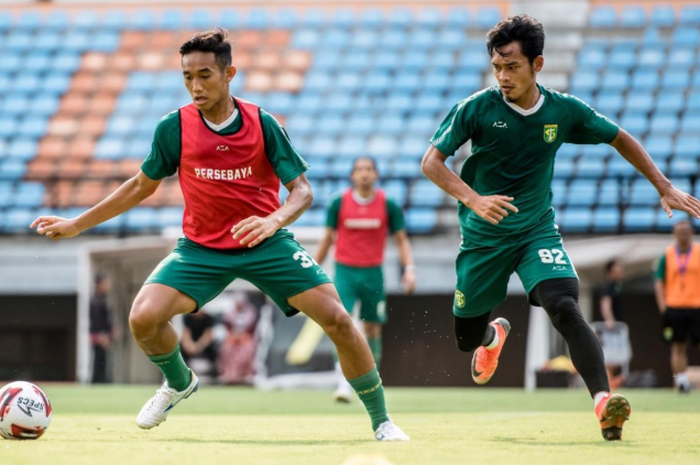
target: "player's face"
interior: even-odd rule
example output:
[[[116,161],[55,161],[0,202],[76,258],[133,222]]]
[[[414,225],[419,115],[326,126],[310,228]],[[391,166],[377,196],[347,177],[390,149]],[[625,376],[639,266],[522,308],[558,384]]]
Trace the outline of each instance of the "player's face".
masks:
[[[537,57],[532,64],[531,64],[526,56],[522,54],[520,42],[512,42],[498,49],[494,50],[491,62],[494,74],[500,86],[502,94],[507,101],[517,103],[526,96],[536,83],[536,73],[542,69],[543,61],[543,56]]]
[[[693,233],[692,229],[688,223],[683,222],[675,225],[673,231],[674,236],[678,244],[682,246],[687,246],[691,243],[692,239]]]
[[[236,68],[232,66],[222,70],[216,60],[213,52],[192,52],[183,56],[181,61],[185,85],[193,100],[196,107],[204,113],[213,111],[219,106],[226,102],[229,97],[229,84],[236,72]]]
[[[358,159],[355,163],[351,176],[351,179],[355,187],[362,188],[369,188],[373,187],[378,177],[377,172],[372,161],[367,159]]]
[[[609,274],[610,279],[613,281],[620,281],[623,279],[624,275],[624,269],[621,263],[615,263],[611,268]]]

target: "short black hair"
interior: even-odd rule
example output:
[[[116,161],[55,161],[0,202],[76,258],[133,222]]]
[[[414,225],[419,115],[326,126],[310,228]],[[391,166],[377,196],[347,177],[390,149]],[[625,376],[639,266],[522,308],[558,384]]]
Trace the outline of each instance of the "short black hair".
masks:
[[[610,273],[610,272],[615,265],[619,263],[619,260],[617,259],[610,259],[605,265],[605,269],[606,273]]]
[[[374,169],[378,174],[377,164],[375,158],[370,156],[359,156],[354,159],[353,162],[352,166],[351,173],[354,172],[357,162],[361,160],[369,160],[372,164]]]
[[[523,53],[532,65],[534,59],[543,54],[545,38],[544,30],[542,24],[534,18],[526,14],[511,16],[500,22],[492,29],[487,33],[487,48],[489,56],[493,56],[494,50],[500,54],[500,48],[513,42],[519,42]]]
[[[191,37],[181,46],[179,51],[182,56],[194,52],[209,52],[214,53],[216,61],[222,71],[232,65],[232,57],[231,44],[227,41],[228,33],[224,28],[216,28],[214,29],[197,33]]]

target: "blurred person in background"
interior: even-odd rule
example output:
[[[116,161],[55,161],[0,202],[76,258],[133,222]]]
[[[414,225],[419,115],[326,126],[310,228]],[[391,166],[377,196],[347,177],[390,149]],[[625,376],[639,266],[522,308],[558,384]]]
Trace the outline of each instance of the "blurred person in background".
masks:
[[[576,97],[539,85],[536,78],[544,65],[544,25],[527,14],[509,16],[487,33],[487,49],[497,84],[460,101],[451,110],[433,136],[422,163],[423,174],[457,200],[462,240],[456,260],[457,281],[453,307],[455,334],[459,350],[472,353],[471,376],[477,384],[486,384],[496,371],[500,354],[510,330],[510,323],[504,318],[491,319],[491,312],[506,299],[509,279],[514,272],[519,275],[531,304],[544,307],[554,327],[565,338],[574,365],[584,380],[593,400],[594,412],[605,440],[622,440],[622,426],[631,413],[630,403],[623,395],[611,392],[600,341],[583,317],[578,303],[579,285],[577,273],[563,245],[551,203],[553,168],[557,152],[563,143],[584,144],[610,144],[657,189],[663,209],[670,217],[674,208],[700,218],[700,201],[678,189],[665,177],[639,142],[626,131]],[[471,153],[464,162],[459,177],[445,163],[466,141],[471,141]]]
[[[625,323],[625,318],[622,299],[622,280],[624,276],[624,265],[617,259],[612,259],[605,264],[605,282],[601,287],[599,293],[599,306],[602,320],[607,331],[616,331],[616,326],[618,322]],[[614,390],[619,388],[623,385],[625,380],[622,368],[619,364],[611,363],[606,358],[606,366],[608,373],[610,388]]]
[[[675,385],[680,393],[690,393],[691,385],[687,372],[688,366],[687,342],[689,338],[695,347],[699,347],[700,341],[700,245],[693,242],[693,229],[690,221],[684,220],[674,224],[673,233],[675,243],[668,246],[658,263],[655,275],[655,293],[657,302],[663,321],[663,335],[666,342],[670,345],[671,353],[670,361],[675,380]]]
[[[215,325],[215,319],[203,308],[198,311],[184,315],[183,327],[183,331],[181,335],[180,347],[183,358],[186,364],[191,365],[192,359],[203,359],[209,363],[202,366],[201,371],[203,375],[210,376],[214,374],[217,356],[217,349],[213,334],[213,329]]]
[[[363,323],[364,334],[372,351],[376,366],[380,367],[382,356],[382,326],[387,323],[386,305],[382,267],[386,237],[391,234],[396,241],[403,270],[401,283],[404,293],[411,294],[415,286],[416,276],[409,239],[407,235],[401,207],[375,186],[379,178],[375,160],[370,157],[359,157],[354,162],[351,174],[352,187],[332,199],[328,207],[325,233],[320,242],[314,259],[320,264],[324,261],[331,246],[335,240],[335,284],[345,309],[352,314],[356,302],[360,303],[360,318]],[[335,401],[346,403],[352,399],[353,389],[342,375],[339,365],[336,361],[336,372],[338,376],[338,387],[334,394]]]
[[[109,382],[107,371],[107,365],[108,353],[113,341],[113,326],[112,313],[107,302],[107,297],[110,287],[110,283],[109,279],[102,275],[98,274],[94,280],[94,292],[90,300],[89,309],[89,324],[90,340],[93,351],[93,370],[92,383],[105,383]]]
[[[194,34],[179,49],[183,80],[192,102],[164,116],[157,125],[150,152],[135,175],[102,201],[77,217],[39,216],[29,226],[53,241],[74,237],[133,208],[155,193],[164,178],[177,174],[185,205],[182,236],[171,254],[157,266],[141,288],[134,301],[129,318],[132,335],[146,356],[163,374],[166,381],[144,405],[135,421],[141,429],[151,429],[161,424],[177,404],[198,391],[199,380],[182,358],[177,332],[170,322],[175,315],[186,314],[204,306],[237,278],[246,279],[271,297],[287,317],[302,312],[315,321],[334,343],[345,375],[365,407],[375,438],[380,441],[407,441],[411,439],[391,420],[387,410],[383,384],[376,369],[370,348],[343,307],[332,281],[285,227],[297,220],[313,203],[313,193],[305,173],[309,167],[293,146],[286,132],[276,119],[257,105],[234,97],[230,92],[230,83],[236,74],[227,31],[219,28]],[[282,183],[289,193],[284,203],[280,203],[279,193]]]
[[[613,259],[606,263],[605,268],[606,277],[605,282],[601,288],[599,301],[601,316],[605,324],[608,329],[613,329],[616,322],[625,322],[625,318],[622,299],[622,280],[624,276],[624,265],[617,259]]]
[[[255,306],[251,304],[244,293],[235,293],[232,309],[223,315],[223,323],[227,330],[227,335],[222,344],[219,353],[217,364],[220,382],[224,384],[252,384],[255,372],[254,368],[256,345],[254,334],[258,316]]]

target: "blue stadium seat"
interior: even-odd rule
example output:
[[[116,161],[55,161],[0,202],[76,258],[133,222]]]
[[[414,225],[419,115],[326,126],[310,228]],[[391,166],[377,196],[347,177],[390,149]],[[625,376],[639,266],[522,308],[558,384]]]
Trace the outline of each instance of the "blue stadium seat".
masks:
[[[15,195],[14,204],[17,207],[31,208],[41,206],[43,202],[45,194],[45,188],[44,184],[36,182],[22,182],[18,187]]]
[[[379,133],[389,135],[397,136],[403,133],[404,129],[404,119],[398,116],[394,115],[385,115],[379,119],[377,128]]]
[[[686,70],[694,66],[697,62],[697,56],[693,48],[687,47],[682,48],[675,48],[670,51],[670,55],[668,63],[672,67],[678,69],[682,69]]]
[[[164,10],[161,17],[161,28],[168,30],[177,30],[182,29],[185,25],[185,18],[184,11],[180,9],[176,8],[172,8]]]
[[[665,64],[666,59],[666,55],[663,49],[657,48],[648,48],[641,51],[639,57],[639,66],[648,69],[658,69],[662,68]]]
[[[633,91],[628,93],[626,100],[625,109],[631,113],[649,113],[654,107],[654,98],[652,93],[637,92]]]
[[[10,182],[0,180],[0,208],[4,208],[13,205],[15,199],[14,192],[14,184]]]
[[[41,13],[36,10],[28,9],[23,11],[16,19],[14,25],[17,29],[21,30],[32,31],[38,29],[41,25],[42,22]]]
[[[352,37],[350,41],[350,49],[355,51],[360,50],[368,51],[375,48],[379,37],[378,33],[372,30],[360,29],[355,32]]]
[[[647,22],[647,16],[645,11],[642,6],[626,6],[623,10],[620,19],[620,26],[627,28],[641,28],[645,26]]]
[[[678,118],[675,114],[671,113],[666,113],[656,112],[652,118],[650,124],[650,132],[657,134],[672,134],[676,132],[678,128]]]
[[[569,179],[573,174],[575,165],[572,160],[564,158],[555,160],[553,173],[554,177],[559,178],[564,178]]]
[[[626,50],[616,50],[611,53],[608,61],[609,67],[622,70],[628,70],[633,67],[637,65],[637,56],[628,49]]]
[[[674,149],[673,151],[676,156],[685,157],[695,157],[700,158],[700,135],[680,135],[676,140]]]
[[[557,209],[564,206],[566,202],[566,198],[567,190],[566,181],[562,179],[554,179],[551,184],[552,200],[552,205]]]
[[[37,140],[46,134],[48,127],[48,116],[35,113],[29,113],[20,121],[17,136],[26,138],[32,141]]]
[[[468,9],[461,7],[451,7],[447,12],[445,20],[448,25],[453,27],[464,28],[464,26],[471,23],[471,15]]]
[[[606,172],[606,167],[605,160],[601,158],[589,158],[582,157],[576,165],[576,172],[577,176],[592,179],[597,179],[604,176]]]
[[[415,72],[404,72],[398,74],[394,79],[392,85],[394,89],[406,92],[407,93],[412,93],[420,88],[422,84],[422,77]]]
[[[157,225],[161,227],[177,227],[182,225],[183,215],[183,208],[179,207],[164,207],[157,210],[156,214],[157,220]]]
[[[8,137],[13,136],[16,134],[18,126],[18,122],[17,118],[13,115],[7,115],[3,116],[0,116],[0,137]],[[3,114],[5,109],[3,106]]]
[[[350,43],[351,35],[347,31],[336,29],[331,29],[326,32],[322,37],[323,47],[327,49],[345,49],[349,47]]]
[[[418,26],[422,27],[431,28],[435,28],[440,25],[443,20],[442,14],[440,10],[436,8],[430,8],[424,7],[415,13],[414,21]]]
[[[106,129],[106,135],[117,137],[123,137],[132,133],[136,126],[136,122],[133,117],[125,116],[122,117],[118,116],[114,116],[110,118],[110,119]]]
[[[342,91],[347,92],[352,92],[359,89],[364,85],[364,81],[360,74],[355,72],[342,72],[334,78],[334,83],[333,87]]]
[[[475,24],[477,28],[484,29],[490,29],[494,27],[497,23],[501,21],[502,17],[501,11],[495,7],[480,7],[477,13]]]
[[[354,160],[345,158],[336,158],[331,160],[330,175],[334,177],[339,178],[348,179],[351,172]]]
[[[26,56],[24,62],[24,66],[26,70],[34,73],[40,73],[44,71],[49,69],[50,65],[50,57],[48,53],[44,52],[35,51]]]
[[[408,132],[416,134],[425,134],[427,139],[435,130],[437,126],[434,122],[434,118],[417,113],[408,120],[406,128]]]
[[[664,74],[662,80],[662,87],[678,91],[686,88],[690,83],[690,76],[687,70],[669,69]]]
[[[642,44],[644,47],[651,46],[661,46],[665,45],[666,41],[665,37],[662,34],[657,27],[649,27],[643,32]]]
[[[4,115],[11,115],[14,117],[18,117],[26,113],[30,101],[31,101],[29,97],[25,95],[13,95],[9,94],[4,98],[0,104],[0,109]]]
[[[660,231],[670,231],[676,223],[682,220],[688,219],[687,214],[678,211],[674,211],[673,217],[669,218],[666,212],[662,209],[658,209],[656,212],[655,230]]]
[[[419,29],[415,29],[409,34],[407,47],[412,50],[424,50],[433,47],[435,43],[436,39],[436,35],[432,30],[428,29],[421,28]]]
[[[347,126],[347,131],[353,134],[360,136],[366,136],[375,131],[374,119],[365,115],[354,115],[349,118]]]
[[[597,187],[594,181],[589,179],[575,179],[569,187],[566,203],[567,205],[578,206],[592,206],[595,204],[598,193]]]
[[[392,180],[382,183],[381,187],[385,192],[386,196],[396,202],[402,207],[406,206],[408,196],[407,195],[408,190],[404,181],[396,180]]]
[[[286,124],[286,128],[290,134],[293,140],[297,136],[304,136],[310,134],[315,131],[316,125],[315,119],[309,116],[294,115],[289,117]]]
[[[322,41],[320,32],[313,30],[305,29],[295,31],[291,39],[291,47],[295,49],[314,50]]]
[[[576,73],[572,76],[571,86],[576,89],[576,95],[581,91],[590,92],[598,89],[600,83],[600,79],[597,72],[593,71],[580,71]]]
[[[681,132],[688,133],[696,133],[700,132],[700,115],[688,113],[686,113],[681,120],[680,128]],[[2,125],[0,123],[0,134],[2,133],[1,129]]]
[[[669,174],[672,176],[692,176],[698,174],[698,162],[697,157],[684,157],[674,156],[671,160],[669,164]]]
[[[364,138],[357,137],[353,135],[342,138],[339,143],[336,144],[337,148],[337,154],[342,157],[354,159],[365,154],[366,147],[366,143]]]
[[[620,183],[618,180],[612,179],[604,179],[599,186],[597,203],[602,206],[613,206],[618,205],[619,202],[624,200]]]
[[[25,174],[27,169],[26,163],[24,161],[16,159],[10,159],[8,158],[4,160],[0,160],[0,179],[9,180],[14,180],[22,178]]]
[[[204,30],[209,29],[217,25],[215,20],[212,15],[209,9],[198,8],[188,13],[187,18],[189,20],[189,24],[193,29],[198,30]],[[254,28],[252,24],[248,24],[247,26],[252,29]]]
[[[390,28],[384,30],[381,34],[377,46],[383,50],[389,51],[393,50],[397,50],[404,47],[408,40],[408,34],[402,29]]]
[[[389,95],[385,103],[385,108],[391,111],[402,112],[410,110],[413,106],[414,103],[412,97],[405,93],[401,92],[402,93],[393,93]]]
[[[659,200],[659,196],[654,186],[645,179],[636,179],[632,181],[630,193],[630,201],[631,205],[640,206],[650,206],[658,204]]]
[[[35,92],[40,89],[42,85],[42,81],[37,76],[33,75],[27,75],[22,77],[22,79],[15,80],[13,91],[16,93],[27,94],[31,94]]]
[[[51,68],[53,73],[71,73],[78,69],[80,65],[80,53],[63,50],[52,58]],[[55,76],[50,74],[49,78]],[[67,89],[68,85],[63,88]],[[68,76],[62,76],[63,78]]]
[[[134,91],[149,92],[156,86],[156,81],[154,73],[145,71],[134,71],[129,77],[127,84],[127,89]]]
[[[63,74],[52,73],[43,79],[40,84],[38,83],[43,91],[57,95],[61,95],[65,93],[70,86],[71,79],[69,75]]]
[[[133,138],[126,144],[126,146],[124,153],[124,158],[139,159],[144,159],[150,152],[152,143],[151,138],[141,137]]]
[[[687,26],[696,27],[700,26],[700,7],[688,5],[684,5],[679,15],[680,21],[679,21],[682,26]]]
[[[676,21],[676,16],[675,11],[673,6],[668,5],[668,6],[658,4],[653,6],[650,18],[650,23],[655,26],[665,28],[670,27],[674,25]]]
[[[314,138],[308,150],[308,156],[312,157],[321,158],[333,158],[336,154],[336,144],[334,139],[326,134],[325,136],[319,137]]]
[[[346,53],[345,53],[341,59],[344,69],[356,73],[364,70],[370,65],[370,53],[366,50],[362,50],[353,47]]]
[[[620,156],[615,156],[609,161],[607,171],[607,176],[611,178],[621,177],[626,178],[633,176],[636,172],[635,168],[628,162]]]
[[[607,59],[607,54],[604,50],[592,48],[593,49],[583,49],[579,55],[578,62],[578,69],[588,71],[601,69],[605,66]]]
[[[27,233],[29,229],[29,225],[36,217],[34,212],[28,208],[12,208],[6,211],[4,217],[4,229],[6,232],[17,233]]]
[[[700,42],[700,32],[698,29],[689,27],[679,27],[673,31],[672,38],[673,44],[676,46],[689,46],[693,47],[698,45]]]
[[[381,9],[375,8],[366,8],[361,14],[359,20],[361,27],[368,28],[377,28],[383,25],[386,19],[384,13]],[[343,14],[344,18],[348,16],[347,14]]]
[[[395,156],[398,151],[398,145],[396,139],[393,137],[389,137],[380,135],[370,138],[367,145],[367,154],[378,159],[389,158]]]
[[[647,138],[644,143],[644,147],[655,160],[665,160],[673,154],[673,144],[672,139],[669,135],[661,136],[656,136],[652,136]]]
[[[150,207],[137,207],[125,213],[125,225],[128,231],[141,231],[145,229],[150,229],[159,228],[160,226],[157,221],[156,210]]]
[[[464,29],[456,28],[447,28],[449,29],[444,29],[438,34],[437,45],[440,50],[446,50],[453,51],[460,50],[464,45],[467,39]]]
[[[649,124],[648,119],[643,115],[633,112],[629,111],[624,113],[620,121],[620,126],[626,130],[634,135],[640,135],[644,133],[648,130]]]
[[[127,19],[126,14],[124,10],[113,10],[115,9],[103,12],[100,19],[100,26],[105,30],[115,30],[119,31],[125,28],[127,23]]]
[[[59,32],[67,29],[69,22],[69,14],[65,11],[60,10],[56,11],[52,11],[51,14],[46,16],[42,22],[42,28],[44,31]]]
[[[429,146],[428,138],[421,137],[413,135],[407,135],[400,138],[400,141],[397,156],[406,159],[421,160]]]
[[[71,29],[88,30],[94,29],[98,23],[99,18],[95,10],[80,10],[71,16]]]
[[[619,209],[610,207],[602,207],[595,210],[593,217],[593,232],[598,233],[610,233],[615,232],[618,230],[620,223],[620,213]]]
[[[605,91],[601,91],[596,99],[595,108],[602,113],[609,116],[612,112],[616,114],[620,112],[624,105],[624,99],[622,93],[618,92]]]
[[[477,49],[471,49],[467,50],[463,50],[459,55],[457,64],[458,66],[458,71],[460,74],[468,72],[474,73],[477,72],[479,73],[486,69],[489,65],[488,55],[481,50]]]
[[[19,29],[13,29],[8,35],[4,37],[3,44],[3,49],[19,52],[31,49],[33,45],[34,39],[33,35],[25,30]]]
[[[124,156],[125,148],[125,144],[122,138],[114,138],[102,137],[98,142],[95,149],[94,155],[96,159],[116,160],[120,159]]]
[[[431,207],[435,208],[440,206],[443,202],[445,196],[444,192],[433,183],[427,179],[423,179],[415,182],[411,187],[409,195],[409,201],[412,206],[421,207]]]
[[[437,213],[434,209],[420,208],[409,208],[406,213],[406,224],[409,233],[424,234],[432,232],[437,227]]]
[[[669,113],[678,113],[684,108],[686,99],[682,92],[674,91],[669,91],[667,92],[661,92],[657,95],[656,110],[659,111]]]
[[[395,158],[388,173],[393,177],[411,179],[415,179],[422,176],[420,160],[415,159]]]
[[[624,230],[630,232],[650,231],[653,229],[656,222],[656,214],[653,208],[646,208],[632,207],[626,209],[623,214]]]
[[[327,159],[319,158],[313,158],[309,157],[305,159],[311,168],[306,172],[307,178],[313,181],[317,181],[325,179],[329,176],[330,168],[329,164]]]
[[[562,215],[557,215],[557,221],[564,231],[569,232],[587,232],[591,229],[592,215],[591,208],[569,207],[564,210]]]
[[[614,28],[617,24],[617,16],[613,7],[607,6],[598,6],[591,11],[590,18],[590,27],[598,29],[609,29]]]

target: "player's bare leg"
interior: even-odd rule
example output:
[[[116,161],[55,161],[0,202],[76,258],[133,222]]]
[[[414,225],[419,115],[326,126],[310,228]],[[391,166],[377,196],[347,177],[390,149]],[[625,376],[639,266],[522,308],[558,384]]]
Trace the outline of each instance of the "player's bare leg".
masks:
[[[164,374],[166,381],[151,399],[142,408],[137,418],[137,425],[145,430],[157,426],[166,419],[168,412],[180,401],[188,397],[198,389],[198,380],[194,373],[186,366],[179,351],[179,338],[170,321],[176,315],[190,312],[196,308],[197,304],[192,298],[169,286],[154,283],[143,285],[132,306],[129,321],[132,334],[137,343],[149,358]]]
[[[408,436],[391,422],[387,412],[384,397],[384,389],[375,366],[371,351],[365,339],[355,327],[350,316],[343,306],[333,284],[323,284],[288,299],[289,304],[301,311],[318,323],[335,345],[342,370],[370,415],[377,440],[409,440]]]

